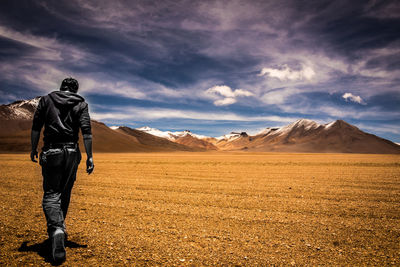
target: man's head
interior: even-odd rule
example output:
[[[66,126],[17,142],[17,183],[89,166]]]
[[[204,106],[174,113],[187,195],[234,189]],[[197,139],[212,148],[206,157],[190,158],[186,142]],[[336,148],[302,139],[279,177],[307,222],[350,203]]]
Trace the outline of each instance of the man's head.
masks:
[[[63,80],[60,89],[62,91],[67,91],[75,93],[79,92],[78,91],[79,85],[77,80],[72,78],[73,77],[70,77]]]

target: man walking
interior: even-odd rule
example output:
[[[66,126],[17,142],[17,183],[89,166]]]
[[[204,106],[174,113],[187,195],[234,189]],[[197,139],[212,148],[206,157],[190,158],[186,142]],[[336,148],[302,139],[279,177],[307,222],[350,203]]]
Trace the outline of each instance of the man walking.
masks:
[[[44,126],[44,144],[39,159],[39,163],[42,167],[43,183],[43,188],[44,192],[42,205],[47,222],[47,229],[52,247],[52,257],[55,262],[63,262],[66,258],[65,245],[64,243],[67,237],[66,228],[64,221],[66,217],[70,200],[71,191],[76,178],[77,169],[81,159],[81,155],[78,144],[79,134],[79,129],[81,129],[82,134],[87,157],[87,173],[91,174],[94,168],[92,153],[92,139],[90,119],[88,111],[88,106],[83,97],[77,94],[79,86],[77,80],[70,78],[65,78],[62,83],[59,91],[55,91],[41,98],[34,115],[31,136],[32,151],[30,157],[33,162],[37,162],[38,153],[37,148],[42,127]]]

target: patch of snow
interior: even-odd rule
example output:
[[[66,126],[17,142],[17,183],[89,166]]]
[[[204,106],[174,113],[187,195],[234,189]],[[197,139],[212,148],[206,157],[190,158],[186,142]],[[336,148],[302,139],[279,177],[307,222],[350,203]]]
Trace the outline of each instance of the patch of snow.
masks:
[[[24,109],[20,108],[15,108],[14,107],[13,112],[16,118],[25,119],[29,119],[31,116],[31,112],[28,111]]]
[[[6,105],[3,105],[8,109],[9,115],[9,119],[31,119],[33,115],[32,109],[33,111],[37,106],[39,102],[40,98],[41,97],[37,97],[30,100],[26,100],[16,101],[10,104]]]
[[[283,135],[290,132],[291,131],[296,128],[304,127],[304,129],[308,131],[309,130],[318,128],[321,125],[311,120],[305,119],[300,119],[286,126],[281,128],[276,131],[276,134]]]
[[[170,132],[170,134],[171,134],[178,137],[183,137],[189,135],[191,136],[199,139],[209,138],[211,137],[207,136],[195,134],[188,130],[184,130],[186,131],[176,132]]]
[[[272,132],[275,132],[281,128],[279,127],[269,127],[267,128],[266,128],[263,130],[255,134],[256,135],[264,135],[268,134]]]
[[[113,129],[111,130],[116,130],[120,128],[120,126],[110,126],[109,128]]]
[[[34,107],[38,107],[37,106],[41,97],[35,97],[35,98],[28,100],[24,100],[16,101],[12,103],[7,105],[9,108],[13,108],[13,109],[22,107],[22,106],[26,105],[30,105]]]
[[[164,132],[158,129],[149,127],[148,126],[144,126],[136,129],[159,137],[166,138],[170,140],[174,140],[174,138],[169,134],[172,132]]]
[[[335,121],[334,121],[330,123],[325,125],[324,126],[325,129],[329,129],[331,127],[335,124]]]
[[[182,131],[170,132],[172,131],[162,131],[158,129],[149,127],[147,126],[143,126],[145,127],[137,128],[137,130],[143,131],[145,132],[159,137],[166,138],[173,141],[174,140],[178,139],[176,138],[184,137],[188,135],[192,136],[199,139],[210,138],[207,136],[195,134],[188,130]]]
[[[34,98],[30,100],[22,101],[23,102],[19,105],[22,106],[24,104],[33,105],[31,106],[37,107],[38,103],[39,103],[40,97],[35,97],[37,98]]]
[[[229,134],[217,137],[215,138],[219,141],[220,140],[222,140],[232,141],[240,137],[240,133],[233,133]]]

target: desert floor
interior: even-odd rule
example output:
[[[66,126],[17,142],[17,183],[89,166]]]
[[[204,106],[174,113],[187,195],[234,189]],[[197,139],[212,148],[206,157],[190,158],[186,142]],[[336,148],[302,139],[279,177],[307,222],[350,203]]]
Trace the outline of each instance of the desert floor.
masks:
[[[73,192],[67,223],[70,240],[67,244],[67,261],[63,264],[72,266],[137,265],[294,265],[400,265],[400,155],[245,153],[135,153],[129,154],[95,154],[95,173],[89,176],[84,171],[84,159],[81,164]],[[0,265],[50,265],[45,220],[41,207],[42,190],[41,168],[30,161],[27,154],[0,154]]]

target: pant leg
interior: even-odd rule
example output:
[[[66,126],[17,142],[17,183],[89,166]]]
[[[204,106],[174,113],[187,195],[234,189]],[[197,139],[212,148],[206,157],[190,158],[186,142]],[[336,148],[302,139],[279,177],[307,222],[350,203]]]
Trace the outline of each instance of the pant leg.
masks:
[[[64,187],[61,193],[61,207],[63,214],[64,220],[66,218],[70,201],[71,193],[74,183],[76,179],[77,170],[81,159],[81,155],[79,149],[68,149],[67,152],[67,156],[65,164],[66,166],[65,171],[63,177],[63,185]]]
[[[64,155],[61,149],[55,150],[49,150],[42,152],[41,156],[41,160],[43,180],[43,189],[44,191],[42,203],[43,210],[46,218],[47,224],[47,230],[50,236],[57,229],[63,229],[63,225],[64,221],[63,214],[61,208],[61,184],[63,176],[63,168]]]
[[[57,229],[61,229],[65,231],[65,224],[64,220],[67,213],[70,200],[71,191],[76,177],[77,168],[79,164],[81,157],[79,149],[60,149],[59,153],[55,153],[46,157],[46,161],[42,164],[43,184],[44,193],[43,200],[43,209],[46,217],[49,236]]]
[[[62,212],[60,208],[61,198],[61,194],[58,192],[50,192],[48,191],[44,193],[42,204],[46,219],[47,223],[47,230],[50,236],[56,229],[62,229],[64,228],[63,223],[64,221]]]

